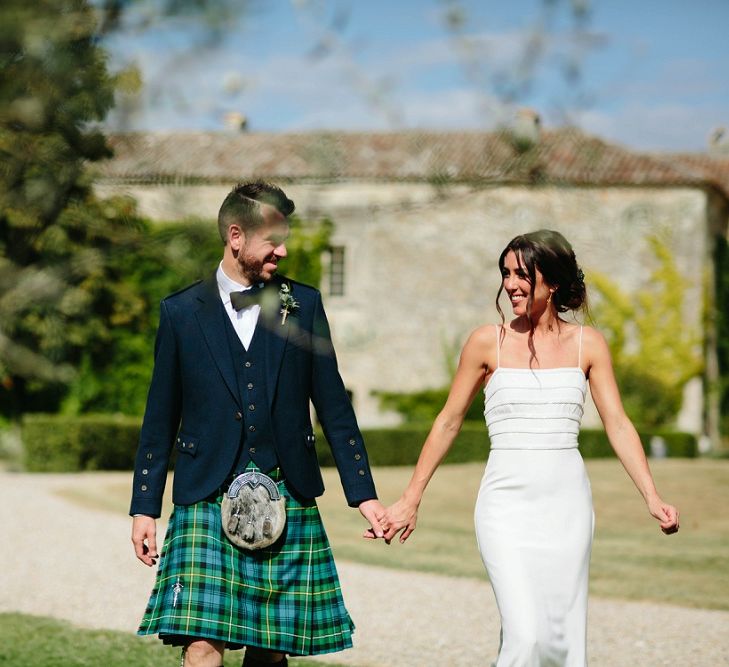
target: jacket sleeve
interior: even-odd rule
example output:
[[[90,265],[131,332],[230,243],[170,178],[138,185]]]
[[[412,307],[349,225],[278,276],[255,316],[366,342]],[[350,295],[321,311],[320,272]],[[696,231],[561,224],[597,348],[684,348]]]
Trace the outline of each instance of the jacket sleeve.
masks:
[[[331,339],[330,330],[321,299],[321,295],[317,291],[313,323],[312,401],[333,454],[347,501],[350,506],[356,506],[365,501],[377,497],[363,438],[358,426],[352,405],[339,372],[335,352]]]
[[[163,300],[160,307],[160,321],[156,338],[154,367],[135,463],[132,497],[130,514],[144,514],[158,518],[161,513],[162,500],[173,442],[179,426],[181,405],[181,382],[176,340],[167,306]]]

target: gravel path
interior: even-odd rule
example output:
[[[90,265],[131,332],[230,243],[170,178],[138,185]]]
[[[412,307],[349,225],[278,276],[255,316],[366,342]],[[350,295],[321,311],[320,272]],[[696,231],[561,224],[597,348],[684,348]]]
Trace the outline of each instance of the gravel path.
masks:
[[[0,611],[12,611],[63,618],[83,627],[134,631],[153,581],[154,572],[136,563],[129,540],[130,524],[128,517],[95,510],[86,510],[57,496],[56,491],[105,481],[129,479],[126,474],[40,475],[0,473],[0,524],[4,541],[0,554]],[[487,582],[377,568],[348,562],[338,562],[346,603],[357,625],[354,649],[320,659],[360,667],[381,666],[418,667],[441,665],[465,667],[490,665],[498,646],[499,622],[490,587]],[[715,667],[729,664],[729,612],[701,610],[646,603],[624,602],[591,598],[589,610],[589,656],[592,667],[653,666]]]

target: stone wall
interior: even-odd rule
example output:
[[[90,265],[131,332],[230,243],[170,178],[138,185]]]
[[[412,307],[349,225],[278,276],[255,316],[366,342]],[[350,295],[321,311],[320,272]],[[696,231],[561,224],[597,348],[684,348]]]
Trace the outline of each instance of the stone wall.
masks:
[[[653,257],[645,237],[655,233],[671,248],[690,289],[685,315],[687,322],[700,325],[702,308],[702,270],[709,258],[707,194],[699,188],[470,186],[372,182],[283,185],[303,218],[330,217],[337,225],[332,243],[345,247],[345,296],[324,295],[343,376],[353,393],[356,410],[363,426],[396,422],[396,415],[381,414],[372,390],[409,391],[447,384],[449,362],[473,329],[483,323],[500,321],[493,302],[500,283],[497,262],[501,250],[514,235],[541,228],[557,229],[569,239],[585,272],[596,271],[609,275],[625,290],[639,290],[650,277]],[[141,213],[157,220],[173,220],[191,216],[214,219],[229,186],[124,186],[99,184],[96,191],[103,196],[124,191],[138,200]],[[680,422],[683,427],[698,433],[702,432],[702,384],[696,381],[687,391]],[[587,411],[586,425],[597,425],[597,416],[592,406]],[[511,309],[504,299],[502,306],[508,318]]]

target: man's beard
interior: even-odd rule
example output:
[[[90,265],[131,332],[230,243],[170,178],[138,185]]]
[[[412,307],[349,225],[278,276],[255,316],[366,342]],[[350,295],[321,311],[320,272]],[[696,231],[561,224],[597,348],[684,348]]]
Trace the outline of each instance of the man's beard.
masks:
[[[270,257],[260,260],[244,252],[239,255],[238,260],[240,266],[243,274],[251,285],[270,280],[271,276],[263,276],[263,268],[265,263],[276,263],[275,258]]]

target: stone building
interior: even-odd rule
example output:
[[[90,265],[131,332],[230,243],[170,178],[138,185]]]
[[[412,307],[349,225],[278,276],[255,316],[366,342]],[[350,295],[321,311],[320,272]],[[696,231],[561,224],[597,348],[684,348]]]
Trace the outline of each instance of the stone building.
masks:
[[[706,344],[706,373],[687,384],[678,427],[718,440],[718,400],[702,389],[716,380],[718,372],[712,330],[704,328],[704,307],[712,307],[713,248],[717,237],[726,237],[729,218],[729,156],[638,154],[569,128],[521,136],[508,132],[312,133],[308,134],[218,133],[128,134],[111,137],[116,156],[98,169],[95,188],[100,195],[127,193],[138,201],[141,214],[166,221],[194,216],[214,219],[224,196],[235,182],[258,176],[282,184],[304,218],[330,217],[336,226],[323,290],[342,370],[363,425],[396,423],[396,415],[381,412],[373,390],[410,391],[448,383],[448,364],[471,330],[483,322],[499,321],[493,301],[500,281],[496,263],[501,250],[514,235],[540,228],[558,229],[571,241],[584,270],[604,273],[629,292],[643,287],[654,259],[647,237],[656,236],[669,246],[689,289],[684,321],[701,329]],[[595,410],[588,410],[587,424],[596,422]]]

